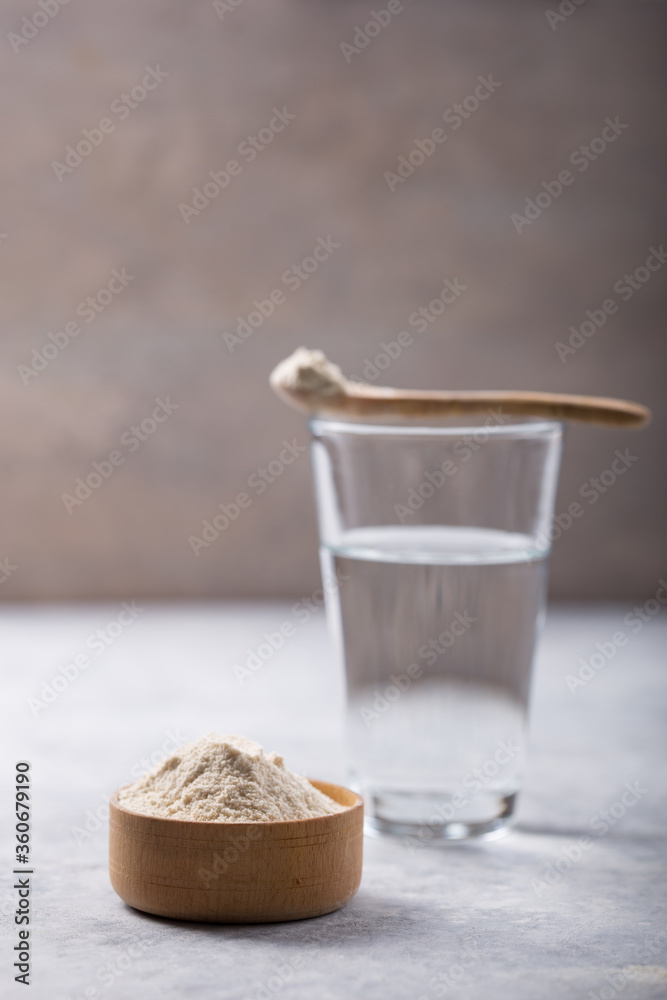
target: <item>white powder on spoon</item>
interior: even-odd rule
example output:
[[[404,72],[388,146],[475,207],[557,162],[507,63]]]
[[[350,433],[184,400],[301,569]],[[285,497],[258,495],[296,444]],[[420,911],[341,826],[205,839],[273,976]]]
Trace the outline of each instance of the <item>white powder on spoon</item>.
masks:
[[[347,382],[339,366],[331,363],[322,351],[300,347],[291,356],[280,363],[270,375],[271,384],[278,388],[282,387],[297,392],[310,394],[317,397],[323,397],[339,394],[346,389]]]
[[[282,757],[272,752],[266,755],[259,744],[244,737],[210,734],[195,742],[185,745],[133,784],[122,789],[118,796],[120,804],[131,811],[156,817],[215,822],[264,822],[307,819],[343,811],[346,807],[339,804],[311,785],[308,780],[286,768]]]

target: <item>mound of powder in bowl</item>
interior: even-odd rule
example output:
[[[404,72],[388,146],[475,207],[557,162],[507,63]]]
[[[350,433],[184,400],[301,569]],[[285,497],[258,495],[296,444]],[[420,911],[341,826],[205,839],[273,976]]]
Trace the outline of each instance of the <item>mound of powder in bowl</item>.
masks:
[[[217,822],[264,822],[297,820],[329,815],[346,809],[311,785],[308,780],[286,768],[282,757],[273,752],[267,755],[259,744],[243,737],[210,734],[195,742],[185,745],[133,784],[120,790],[118,797],[121,806],[138,813],[163,818]]]

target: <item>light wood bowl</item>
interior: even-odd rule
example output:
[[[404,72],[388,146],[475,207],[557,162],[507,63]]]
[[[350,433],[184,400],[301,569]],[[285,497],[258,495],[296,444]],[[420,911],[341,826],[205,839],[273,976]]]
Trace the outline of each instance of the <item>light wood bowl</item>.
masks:
[[[362,876],[363,802],[355,793],[336,785],[312,780],[314,786],[348,809],[328,816],[295,821],[243,823],[190,821],[149,817],[124,809],[115,793],[110,799],[110,823],[109,864],[111,884],[118,895],[132,907],[156,915],[184,920],[227,923],[255,923],[296,920],[326,914],[343,906],[356,894]]]

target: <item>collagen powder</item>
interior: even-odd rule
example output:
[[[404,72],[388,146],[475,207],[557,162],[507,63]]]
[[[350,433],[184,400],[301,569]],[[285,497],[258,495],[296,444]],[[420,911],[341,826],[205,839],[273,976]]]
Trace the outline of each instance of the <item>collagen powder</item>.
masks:
[[[224,736],[210,734],[193,743],[185,745],[133,784],[119,791],[119,804],[132,811],[156,817],[215,822],[263,822],[297,820],[329,815],[346,809],[312,786],[307,779],[286,768],[282,757],[272,752],[266,755],[259,744],[240,736]]]

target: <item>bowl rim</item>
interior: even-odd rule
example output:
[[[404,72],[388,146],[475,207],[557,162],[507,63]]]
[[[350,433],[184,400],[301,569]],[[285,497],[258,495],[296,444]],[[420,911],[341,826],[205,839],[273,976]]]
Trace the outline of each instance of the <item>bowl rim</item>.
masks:
[[[322,785],[338,788],[355,796],[355,802],[338,812],[300,819],[284,820],[253,821],[203,820],[159,816],[137,812],[126,807],[118,799],[119,792],[130,785],[119,786],[109,797],[109,805],[114,807],[118,811],[145,820],[178,824],[184,824],[198,826],[204,828],[233,828],[248,827],[265,828],[312,823],[325,820],[330,820],[349,814],[358,809],[363,809],[363,798],[356,792],[344,786],[316,779],[306,778],[315,787]]]

